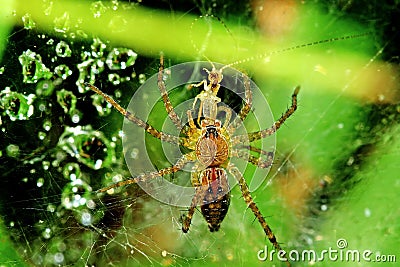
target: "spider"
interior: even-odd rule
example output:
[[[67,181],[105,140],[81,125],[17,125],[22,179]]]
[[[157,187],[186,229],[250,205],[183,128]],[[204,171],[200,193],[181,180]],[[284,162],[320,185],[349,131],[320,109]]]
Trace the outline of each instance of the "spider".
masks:
[[[239,123],[245,120],[252,107],[252,94],[247,76],[244,77],[245,95],[245,101],[236,119],[230,124],[231,110],[221,105],[221,99],[217,96],[223,76],[223,71],[228,65],[217,70],[212,62],[212,70],[202,69],[207,72],[208,77],[199,83],[190,85],[190,87],[203,87],[203,89],[195,98],[192,109],[187,110],[188,124],[184,126],[171,103],[163,80],[164,64],[163,56],[161,56],[158,77],[158,85],[164,105],[169,117],[175,126],[180,129],[183,137],[174,136],[158,130],[120,106],[117,102],[93,85],[86,83],[94,92],[100,95],[130,121],[141,127],[152,136],[163,141],[186,147],[190,152],[182,155],[173,166],[137,176],[133,178],[115,183],[97,191],[104,192],[114,188],[145,181],[180,171],[189,162],[195,162],[191,176],[191,183],[196,190],[186,215],[182,216],[182,231],[186,234],[189,230],[193,215],[197,206],[201,206],[201,212],[208,225],[209,230],[213,232],[218,231],[227,213],[230,203],[230,190],[227,173],[231,174],[239,184],[243,198],[258,220],[267,237],[277,251],[283,251],[271,229],[251,196],[246,180],[238,168],[230,160],[231,156],[245,159],[252,164],[262,168],[267,168],[271,166],[273,161],[273,152],[266,152],[249,145],[246,149],[259,152],[260,158],[252,155],[241,153],[235,146],[245,141],[252,142],[269,136],[276,132],[281,126],[295,111],[297,107],[297,97],[300,87],[296,87],[292,95],[292,104],[281,117],[269,128],[243,135],[231,136]],[[200,107],[197,116],[197,125],[193,118],[196,102],[200,102]],[[221,120],[217,119],[217,113],[225,112],[225,121],[223,125]],[[290,266],[289,260],[285,262]],[[266,156],[266,160],[260,156]]]

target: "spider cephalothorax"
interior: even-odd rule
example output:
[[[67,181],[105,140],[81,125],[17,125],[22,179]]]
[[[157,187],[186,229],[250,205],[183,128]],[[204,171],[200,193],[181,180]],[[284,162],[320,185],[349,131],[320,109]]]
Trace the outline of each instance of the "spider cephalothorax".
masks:
[[[203,135],[198,139],[196,146],[196,156],[201,165],[205,167],[211,167],[226,166],[227,161],[229,156],[229,148],[227,140],[221,132],[221,128],[220,123],[217,119],[213,124],[206,120],[202,120],[202,131]]]

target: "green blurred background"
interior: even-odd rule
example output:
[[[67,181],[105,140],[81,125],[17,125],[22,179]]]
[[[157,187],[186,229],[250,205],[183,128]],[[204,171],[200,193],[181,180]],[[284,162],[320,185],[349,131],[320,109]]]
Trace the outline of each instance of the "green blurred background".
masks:
[[[0,266],[59,265],[134,266],[138,265],[207,266],[235,265],[254,266],[280,266],[279,262],[260,261],[257,256],[260,250],[271,247],[262,230],[245,204],[237,187],[233,189],[231,207],[218,233],[209,233],[200,213],[196,212],[191,230],[187,235],[181,234],[179,217],[185,211],[157,202],[134,186],[120,189],[116,194],[97,197],[91,193],[114,180],[131,177],[124,163],[121,141],[122,117],[103,101],[79,85],[83,81],[95,84],[126,106],[137,88],[148,78],[157,73],[160,52],[164,52],[167,66],[187,61],[208,59],[227,64],[254,57],[234,66],[252,77],[266,97],[276,118],[287,108],[294,86],[301,85],[298,110],[277,133],[277,147],[274,166],[264,184],[253,195],[263,214],[284,248],[288,251],[338,249],[337,240],[345,238],[348,250],[370,250],[375,255],[393,255],[399,260],[399,166],[399,84],[398,21],[399,1],[245,1],[238,3],[234,1],[34,1],[2,1],[0,32],[1,65],[0,98],[1,129],[0,150],[1,185],[0,190]],[[306,261],[292,262],[293,266],[376,266],[396,266],[395,262],[346,262],[326,260],[320,262]],[[169,165],[158,152],[159,144],[150,138],[147,147],[157,169]],[[302,48],[286,49],[318,41],[367,33],[363,36],[311,45]],[[174,105],[186,98],[192,98],[196,92],[174,92],[171,96]],[[220,96],[236,108],[241,104],[224,95]],[[156,124],[165,119],[157,113],[149,119]],[[210,13],[217,18],[199,17]]]

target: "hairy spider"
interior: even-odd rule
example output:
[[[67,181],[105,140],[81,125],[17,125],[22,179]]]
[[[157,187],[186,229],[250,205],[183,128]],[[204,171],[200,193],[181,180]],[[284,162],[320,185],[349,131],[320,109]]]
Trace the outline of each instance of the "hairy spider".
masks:
[[[188,126],[184,127],[180,118],[176,113],[171,103],[163,79],[164,63],[161,55],[158,76],[158,85],[168,116],[178,129],[182,129],[182,138],[159,131],[122,107],[115,101],[96,87],[90,84],[85,84],[115,107],[118,111],[130,121],[141,127],[152,136],[161,140],[185,147],[191,152],[182,155],[173,166],[152,172],[143,174],[127,180],[121,181],[101,189],[97,192],[104,192],[110,189],[144,181],[180,171],[188,162],[194,162],[191,180],[192,186],[196,189],[187,213],[182,219],[182,229],[184,233],[188,232],[194,212],[197,206],[201,206],[201,212],[206,221],[211,232],[218,231],[222,222],[226,215],[230,204],[230,188],[227,176],[227,171],[236,179],[239,185],[245,202],[255,215],[269,240],[278,252],[282,250],[274,234],[259,210],[252,197],[245,179],[237,167],[230,161],[231,157],[243,158],[252,164],[262,168],[267,168],[271,166],[273,159],[273,152],[266,152],[250,145],[245,147],[249,150],[256,151],[260,154],[259,158],[242,152],[234,146],[242,145],[245,140],[252,142],[269,136],[276,132],[281,126],[295,111],[297,107],[297,95],[300,88],[296,87],[292,95],[292,104],[286,111],[271,127],[255,132],[234,136],[232,134],[240,122],[245,120],[251,109],[252,103],[252,94],[248,78],[244,76],[245,96],[245,101],[238,115],[239,119],[229,123],[232,115],[231,110],[220,104],[222,100],[217,96],[223,76],[223,71],[227,65],[217,70],[211,62],[212,70],[204,69],[208,73],[208,78],[197,84],[191,84],[192,87],[203,87],[203,89],[195,98],[192,109],[187,110]],[[200,106],[197,116],[197,125],[192,114],[198,101]],[[216,115],[222,111],[225,115],[225,121],[223,125]]]

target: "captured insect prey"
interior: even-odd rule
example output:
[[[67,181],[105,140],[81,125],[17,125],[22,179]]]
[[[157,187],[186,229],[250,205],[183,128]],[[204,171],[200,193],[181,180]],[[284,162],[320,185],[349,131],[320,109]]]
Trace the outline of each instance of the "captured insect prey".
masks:
[[[274,134],[297,109],[297,96],[301,87],[296,87],[292,95],[292,103],[279,119],[267,128],[258,131],[235,134],[236,130],[242,125],[251,110],[253,102],[253,94],[250,84],[250,80],[246,75],[242,74],[244,90],[244,103],[237,115],[233,110],[229,109],[217,95],[224,77],[224,71],[229,66],[224,66],[218,69],[210,62],[211,68],[202,68],[207,74],[207,78],[196,84],[189,84],[190,88],[197,87],[202,89],[186,112],[187,120],[185,124],[172,105],[163,79],[164,67],[164,59],[161,55],[157,84],[166,110],[171,121],[180,132],[179,137],[158,130],[131,112],[126,110],[110,97],[93,85],[86,83],[85,85],[89,87],[117,109],[126,119],[142,128],[150,135],[165,142],[185,147],[188,152],[182,155],[172,166],[155,171],[144,173],[135,177],[112,184],[98,190],[99,194],[115,188],[138,183],[145,183],[162,176],[183,171],[186,165],[191,165],[191,184],[195,190],[187,213],[181,217],[182,225],[182,230],[185,234],[189,231],[196,207],[200,206],[200,210],[211,232],[218,231],[228,211],[230,203],[230,195],[231,185],[227,176],[231,175],[240,188],[243,199],[251,210],[263,229],[268,239],[277,251],[283,251],[270,227],[254,201],[243,173],[235,164],[232,159],[237,158],[243,159],[260,168],[268,168],[272,165],[274,152],[254,148],[251,142],[266,138]],[[248,151],[258,151],[258,156],[251,155]],[[286,264],[290,265],[286,258]]]

